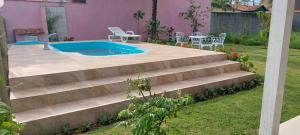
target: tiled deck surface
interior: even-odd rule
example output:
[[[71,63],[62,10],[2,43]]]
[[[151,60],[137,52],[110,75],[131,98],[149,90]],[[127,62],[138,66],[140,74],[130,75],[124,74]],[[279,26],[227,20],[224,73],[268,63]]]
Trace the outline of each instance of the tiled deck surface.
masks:
[[[296,117],[281,124],[280,126],[279,135],[300,135],[300,115]]]
[[[183,58],[210,55],[216,54],[217,52],[199,50],[161,45],[157,45],[146,43],[141,43],[137,44],[127,44],[130,45],[137,46],[145,50],[145,54],[131,55],[127,55],[108,57],[95,57],[81,56],[77,54],[67,53],[59,53],[52,50],[43,50],[43,45],[29,46],[12,46],[9,50],[9,56],[10,76],[11,78],[29,76],[47,74],[80,70],[92,69],[97,68],[126,65],[151,62]]]

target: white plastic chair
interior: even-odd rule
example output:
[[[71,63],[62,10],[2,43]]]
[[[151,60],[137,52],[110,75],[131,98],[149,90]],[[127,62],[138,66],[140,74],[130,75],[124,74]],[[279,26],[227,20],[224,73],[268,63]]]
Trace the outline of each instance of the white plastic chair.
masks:
[[[212,44],[214,47],[215,48],[219,47],[217,46],[222,46],[223,50],[224,48],[224,42],[226,37],[226,33],[222,33],[218,35],[220,36],[218,37],[214,37],[210,38],[212,39]]]
[[[128,42],[131,38],[131,41],[135,41],[137,42],[141,40],[141,35],[134,35],[136,34],[132,31],[128,31],[124,32],[120,27],[108,27],[108,29],[114,34],[112,35],[108,35],[108,40],[111,41],[117,37],[121,37],[120,38],[122,42]]]
[[[39,40],[38,36],[25,35],[24,37],[24,41],[39,41]]]
[[[178,44],[184,44],[188,43],[189,40],[188,39],[183,32],[176,32],[176,42],[175,46]]]

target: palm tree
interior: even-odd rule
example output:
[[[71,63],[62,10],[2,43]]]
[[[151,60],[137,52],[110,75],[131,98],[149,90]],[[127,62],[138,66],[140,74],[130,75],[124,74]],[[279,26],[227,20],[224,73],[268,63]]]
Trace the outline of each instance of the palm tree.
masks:
[[[152,17],[151,24],[152,26],[150,38],[153,40],[154,40],[156,39],[157,27],[156,28],[157,24],[157,0],[152,0]]]
[[[141,20],[144,18],[145,14],[146,13],[140,10],[139,10],[133,14],[133,16],[137,21],[137,32],[139,35],[140,29],[139,31],[140,21]]]

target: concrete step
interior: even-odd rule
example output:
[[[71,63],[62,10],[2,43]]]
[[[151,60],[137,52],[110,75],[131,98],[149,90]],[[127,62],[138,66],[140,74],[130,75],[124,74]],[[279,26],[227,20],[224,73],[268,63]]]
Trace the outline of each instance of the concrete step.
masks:
[[[78,127],[84,123],[89,122],[95,122],[96,119],[105,115],[109,115],[116,114],[121,110],[125,108],[128,102],[126,91],[120,92],[108,95],[80,100],[64,103],[48,106],[22,112],[14,113],[17,121],[22,123],[26,123],[26,128],[23,132],[23,134],[33,135],[44,134],[52,134],[58,131],[61,131],[61,126],[66,122],[70,123],[72,127]],[[178,89],[182,90],[183,93],[195,94],[205,89],[209,88],[218,87],[235,84],[241,82],[252,79],[256,76],[252,73],[241,71],[236,71],[234,72],[226,73],[210,76],[201,77],[187,80],[159,85],[153,87],[153,91],[157,94],[160,94],[166,92],[166,95],[171,97],[175,96]]]
[[[79,82],[84,81],[97,79],[101,78],[105,78],[121,76],[125,75],[136,74],[145,72],[161,70],[165,69],[182,67],[201,64],[226,60],[226,55],[222,53],[214,53],[206,55],[190,57],[175,59],[164,60],[152,62],[149,62],[134,64],[115,66],[111,67],[111,66],[101,68],[81,70],[72,71],[55,73],[43,74],[31,76],[11,77],[10,80],[11,90],[13,91],[26,89],[37,88],[42,88],[46,86],[59,85],[69,83]]]
[[[20,112],[41,107],[67,102],[89,98],[97,97],[112,94],[119,92],[126,91],[126,80],[130,78],[135,79],[140,78],[150,78],[152,86],[154,86],[176,82],[207,76],[225,73],[232,72],[240,70],[240,64],[236,62],[228,61],[222,61],[218,62],[215,62],[188,66],[155,71],[151,71],[143,73],[131,75],[127,75],[94,80],[71,83],[60,85],[50,86],[42,88],[36,88],[20,90],[16,90],[11,92],[11,97],[12,111],[16,113],[16,112]]]

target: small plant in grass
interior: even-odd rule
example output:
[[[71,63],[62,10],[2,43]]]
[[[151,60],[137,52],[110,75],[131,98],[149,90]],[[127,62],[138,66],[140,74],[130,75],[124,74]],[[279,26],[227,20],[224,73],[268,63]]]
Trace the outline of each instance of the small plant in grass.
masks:
[[[69,123],[64,123],[62,127],[62,133],[65,135],[72,135],[73,134],[73,130],[70,125]]]
[[[23,129],[24,125],[21,124],[16,122],[13,120],[14,116],[13,116],[11,111],[9,107],[10,106],[8,106],[0,100],[0,135],[18,135],[21,131]]]
[[[85,123],[85,125],[84,123],[80,129],[80,132],[83,133],[90,131],[92,127],[92,124],[90,123]]]
[[[119,119],[128,119],[120,123],[120,125],[128,126],[132,127],[131,131],[133,135],[164,135],[167,133],[162,126],[167,124],[166,118],[171,118],[176,116],[177,111],[186,105],[192,103],[192,99],[191,96],[182,96],[179,91],[176,98],[168,98],[163,95],[155,95],[151,90],[151,85],[149,79],[142,79],[132,80],[128,79],[128,98],[130,99],[130,103],[127,109],[124,110],[119,113],[118,116]],[[137,90],[139,95],[141,98],[137,97],[132,94],[133,90]]]
[[[241,91],[248,90],[253,88],[261,84],[263,82],[260,79],[256,78],[239,84],[236,84],[229,87],[214,88],[205,90],[203,92],[196,94],[195,99],[195,101],[204,101],[215,98],[220,96],[233,94],[238,92]]]
[[[114,122],[115,121],[113,116],[109,117],[108,116],[104,116],[102,117],[97,119],[97,125],[108,125]]]
[[[175,29],[174,27],[166,27],[166,33],[168,37],[168,41],[171,42],[173,39],[173,37]]]
[[[253,63],[249,61],[249,55],[245,54],[242,54],[238,53],[231,48],[227,49],[229,50],[220,50],[222,51],[226,53],[227,53],[227,58],[228,60],[237,61],[241,63],[241,69],[245,71],[251,72],[255,72],[256,68],[255,70],[254,65]]]

